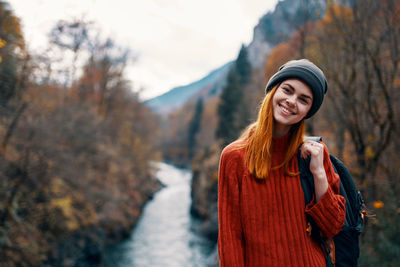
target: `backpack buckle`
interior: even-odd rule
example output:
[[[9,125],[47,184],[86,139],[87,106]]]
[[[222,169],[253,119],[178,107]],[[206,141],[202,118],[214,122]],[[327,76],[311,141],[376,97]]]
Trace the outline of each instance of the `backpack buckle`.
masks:
[[[312,231],[312,227],[310,223],[311,222],[307,222],[306,233],[307,231],[308,236],[311,236]]]

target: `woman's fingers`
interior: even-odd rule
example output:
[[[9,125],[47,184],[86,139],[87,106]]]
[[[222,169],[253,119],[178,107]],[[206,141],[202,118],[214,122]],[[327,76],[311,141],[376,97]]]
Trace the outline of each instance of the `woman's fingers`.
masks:
[[[314,141],[305,141],[301,147],[300,149],[301,151],[301,157],[305,158],[309,155],[313,156],[317,156],[323,153],[324,148],[322,144]]]
[[[314,173],[320,172],[323,168],[324,147],[324,145],[320,143],[312,141],[308,141],[304,142],[301,148],[301,155],[304,159],[305,158],[309,155],[311,156],[310,165],[310,170],[313,174]]]

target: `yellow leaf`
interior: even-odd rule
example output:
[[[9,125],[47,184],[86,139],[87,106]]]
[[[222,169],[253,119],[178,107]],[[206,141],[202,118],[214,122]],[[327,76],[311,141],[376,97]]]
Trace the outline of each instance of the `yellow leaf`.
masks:
[[[0,64],[2,61],[2,57],[0,55]]]
[[[71,198],[69,197],[64,197],[66,198],[62,198],[52,199],[50,203],[50,206],[53,208],[57,207],[62,209],[65,214],[68,214],[70,210],[69,210],[72,204]]]
[[[375,207],[373,208],[379,209],[383,207],[384,206],[384,202],[380,201],[374,201],[373,205]]]
[[[51,200],[50,205],[51,208],[59,208],[65,217],[65,221],[66,225],[69,230],[74,230],[78,228],[79,224],[74,213],[74,209],[72,204],[72,200],[68,195],[68,197],[53,199]]]
[[[368,142],[370,142],[371,143],[374,139],[374,135],[372,134],[368,136]]]
[[[6,44],[7,43],[4,39],[0,38],[0,48],[4,47]]]
[[[368,146],[365,151],[365,157],[368,159],[372,159],[375,155],[372,148],[369,146]]]
[[[57,195],[62,194],[66,189],[66,185],[62,178],[58,177],[55,177],[52,181],[50,185],[50,188],[53,193]]]

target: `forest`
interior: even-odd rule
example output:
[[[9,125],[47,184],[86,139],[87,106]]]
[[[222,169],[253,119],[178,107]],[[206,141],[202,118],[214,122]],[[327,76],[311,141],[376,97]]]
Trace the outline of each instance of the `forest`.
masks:
[[[12,12],[7,3],[0,2],[0,214],[0,266],[78,266],[98,266],[101,262],[101,253],[108,242],[115,242],[127,236],[140,215],[142,206],[161,185],[154,177],[151,162],[159,160],[160,156],[156,151],[151,140],[159,134],[157,116],[138,100],[138,96],[130,90],[130,82],[124,77],[124,70],[128,60],[133,60],[129,50],[100,35],[94,24],[81,21],[59,21],[49,34],[48,49],[44,54],[31,54],[27,51],[19,20]]]
[[[60,21],[54,26],[48,36],[47,50],[42,53],[29,52],[22,32],[20,20],[6,2],[0,1],[0,266],[102,266],[101,255],[107,244],[125,239],[141,215],[143,205],[162,187],[154,176],[153,162],[164,161],[193,169],[191,213],[202,220],[201,233],[216,242],[218,234],[217,197],[218,161],[222,148],[236,139],[247,125],[255,120],[257,109],[264,95],[264,87],[270,76],[286,61],[297,58],[308,58],[322,68],[327,76],[329,87],[325,102],[318,115],[307,121],[307,134],[322,136],[330,151],[346,164],[365,199],[370,217],[361,234],[360,266],[397,266],[400,253],[400,157],[399,125],[400,115],[400,2],[395,0],[322,1],[314,0],[301,0],[294,16],[283,16],[292,31],[283,33],[271,28],[272,22],[267,16],[260,19],[257,29],[272,47],[260,66],[255,66],[250,59],[251,47],[244,45],[231,65],[221,92],[209,97],[193,97],[183,107],[163,116],[157,115],[138,98],[125,74],[126,65],[136,60],[130,49],[114,42],[93,23],[82,20]]]

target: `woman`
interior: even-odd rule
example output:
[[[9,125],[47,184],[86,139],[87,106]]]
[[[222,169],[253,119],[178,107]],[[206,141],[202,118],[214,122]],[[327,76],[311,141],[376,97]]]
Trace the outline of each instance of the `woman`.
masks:
[[[335,173],[329,158],[327,147],[322,143],[304,141],[305,120],[315,114],[321,105],[327,89],[327,83],[324,74],[316,65],[305,59],[290,61],[283,65],[269,81],[266,87],[266,95],[261,106],[256,123],[250,125],[239,139],[226,147],[222,152],[219,169],[218,195],[219,229],[218,248],[221,266],[233,267],[238,266],[326,266],[326,259],[320,244],[309,235],[306,223],[306,214],[312,217],[324,237],[331,238],[341,230],[345,217],[345,200],[339,193],[339,177]],[[301,157],[311,156],[310,170],[314,177],[315,193],[313,201],[306,207],[299,177],[297,155],[300,146]]]

